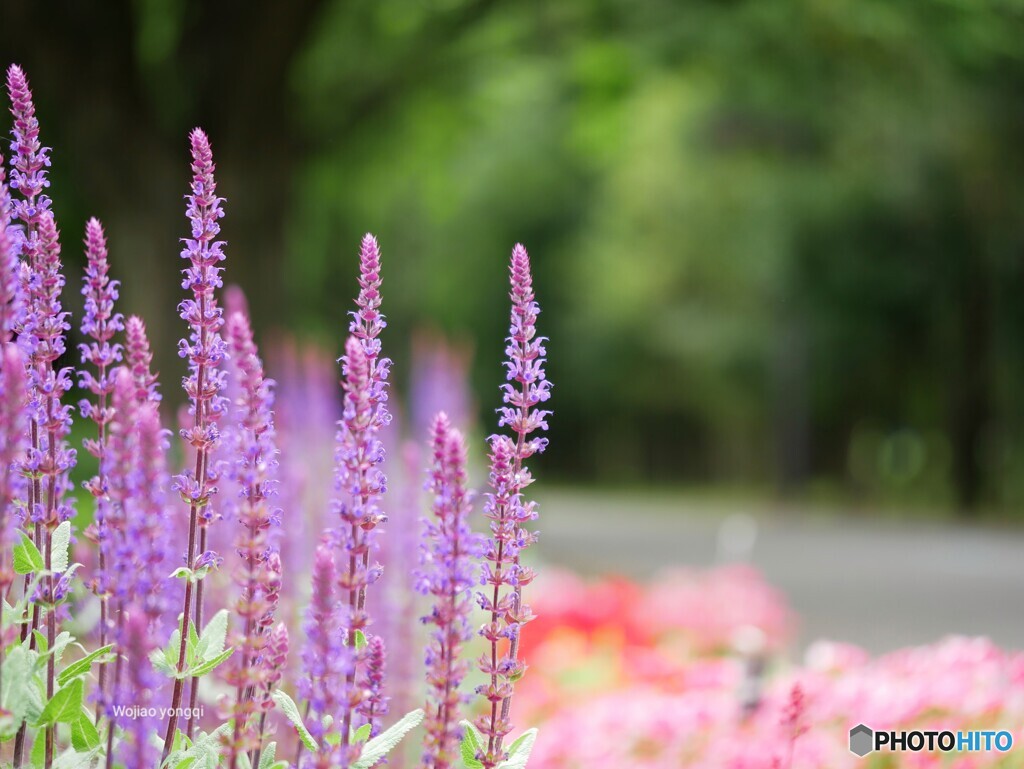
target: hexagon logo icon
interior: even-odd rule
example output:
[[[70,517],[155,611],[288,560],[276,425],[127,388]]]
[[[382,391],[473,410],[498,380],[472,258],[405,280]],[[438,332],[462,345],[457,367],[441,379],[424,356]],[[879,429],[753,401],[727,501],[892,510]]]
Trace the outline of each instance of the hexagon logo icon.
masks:
[[[859,757],[864,757],[873,751],[873,730],[863,724],[859,724],[849,730],[849,750],[855,755]]]

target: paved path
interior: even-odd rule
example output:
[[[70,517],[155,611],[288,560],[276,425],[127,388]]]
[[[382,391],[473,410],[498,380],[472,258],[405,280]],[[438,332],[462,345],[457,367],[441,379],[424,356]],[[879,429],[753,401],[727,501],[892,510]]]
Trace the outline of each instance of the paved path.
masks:
[[[540,496],[543,534],[538,548],[545,559],[590,574],[613,572],[639,578],[649,577],[670,564],[709,566],[724,560],[748,559],[784,592],[801,619],[800,646],[818,637],[853,642],[876,652],[933,641],[949,633],[986,635],[1005,647],[1024,648],[1024,530],[964,526],[951,523],[896,521],[808,514],[770,509],[746,510],[679,497],[638,498],[627,494],[559,491]]]

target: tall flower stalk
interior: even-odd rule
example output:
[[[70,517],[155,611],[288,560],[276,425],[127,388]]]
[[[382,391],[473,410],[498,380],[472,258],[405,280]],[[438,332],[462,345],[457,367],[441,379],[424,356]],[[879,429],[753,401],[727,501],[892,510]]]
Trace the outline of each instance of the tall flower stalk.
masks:
[[[458,746],[461,735],[459,708],[465,698],[458,689],[467,672],[467,665],[460,657],[462,646],[473,636],[469,621],[472,587],[475,583],[474,559],[479,553],[478,537],[470,530],[468,519],[471,507],[471,499],[467,487],[465,442],[460,432],[451,427],[445,414],[441,413],[435,417],[430,444],[432,459],[428,487],[433,497],[432,518],[425,521],[425,532],[417,588],[423,593],[434,597],[431,613],[421,619],[434,627],[426,653],[428,697],[426,727],[427,735],[422,765],[436,769],[447,769],[458,764]]]
[[[289,635],[287,627],[283,622],[279,622],[270,632],[261,663],[263,670],[263,687],[254,694],[257,699],[260,716],[258,728],[257,746],[250,760],[250,766],[259,767],[266,727],[267,716],[272,707],[271,696],[282,680],[288,662],[289,644]]]
[[[84,368],[79,371],[79,386],[95,395],[96,403],[84,399],[79,403],[82,417],[93,421],[96,427],[96,437],[85,441],[84,446],[97,460],[98,472],[83,485],[95,500],[94,518],[85,535],[97,546],[98,569],[92,587],[100,601],[100,646],[107,645],[109,627],[108,606],[111,587],[109,580],[110,541],[107,526],[110,504],[107,473],[107,427],[113,416],[109,401],[113,388],[112,367],[121,360],[121,345],[112,342],[115,335],[123,329],[123,317],[114,311],[114,304],[118,298],[118,281],[110,279],[106,237],[100,222],[93,217],[86,223],[85,238],[86,267],[82,292],[85,299],[85,312],[80,330],[91,342],[79,345],[83,365],[92,365],[94,372]],[[101,703],[106,691],[106,665],[101,665],[98,672],[98,690]]]
[[[6,72],[6,82],[12,116],[14,120],[11,145],[11,176],[9,189],[17,192],[17,197],[9,199],[11,226],[5,227],[5,236],[11,240],[9,247],[14,253],[23,254],[26,242],[36,231],[41,214],[49,209],[50,201],[43,191],[48,185],[49,149],[41,146],[34,103],[26,75],[19,65],[11,65]],[[37,547],[43,547],[41,524],[35,522],[34,513],[41,503],[42,487],[40,478],[31,478],[28,487],[27,511],[33,523],[32,535]],[[35,642],[34,630],[39,627],[40,607],[33,607],[31,623],[22,624],[22,640],[28,637],[33,647]],[[30,415],[30,434],[28,450],[38,451],[40,447],[40,432],[36,414]],[[16,739],[14,751],[15,763],[20,764],[24,744],[25,730],[23,726]],[[21,284],[27,284],[29,266],[23,262],[19,265],[18,279]],[[15,330],[21,335],[28,320],[24,314],[16,318]],[[23,298],[23,313],[28,313],[27,300],[23,286],[18,286],[16,292]],[[27,589],[30,579],[26,576],[24,584]]]
[[[477,690],[490,704],[489,712],[478,720],[478,726],[487,739],[487,747],[477,756],[486,769],[492,769],[507,757],[501,743],[512,727],[509,720],[514,684],[525,672],[525,664],[517,657],[521,628],[534,617],[528,605],[523,603],[523,588],[535,579],[533,570],[520,564],[521,551],[537,540],[535,534],[524,527],[537,518],[536,502],[523,500],[523,491],[534,481],[523,461],[546,448],[547,438],[530,437],[536,430],[547,430],[549,411],[537,407],[549,399],[551,385],[544,374],[545,338],[537,336],[536,323],[540,311],[533,292],[530,259],[524,246],[515,244],[510,262],[511,304],[510,330],[506,352],[507,383],[502,386],[504,406],[499,409],[499,427],[509,427],[515,437],[496,435],[490,437],[491,457],[490,488],[484,510],[493,534],[486,549],[483,581],[491,590],[478,596],[480,605],[491,617],[479,632],[489,643],[490,653],[480,659],[480,669],[490,680]],[[507,650],[503,655],[499,649],[507,640]]]
[[[337,599],[334,554],[328,543],[321,543],[315,553],[312,580],[312,597],[306,613],[305,625],[306,643],[302,657],[304,675],[300,683],[300,692],[307,703],[306,720],[310,733],[319,746],[314,762],[317,769],[327,769],[336,765],[332,749],[326,737],[328,729],[337,730],[336,714],[341,697],[340,690],[344,672],[344,657],[350,654],[350,650],[342,644],[339,604]],[[324,724],[325,715],[334,719],[329,727]],[[298,767],[300,754],[293,763]]]
[[[108,480],[111,505],[107,531],[110,546],[111,636],[117,651],[110,683],[111,712],[136,705],[135,696],[149,697],[152,693],[134,691],[132,683],[142,680],[153,680],[148,689],[156,690],[148,655],[138,656],[143,649],[153,649],[166,605],[165,595],[168,591],[166,540],[165,492],[168,484],[166,464],[167,434],[161,426],[157,402],[141,395],[130,369],[123,366],[113,369],[112,410],[107,449],[112,469]],[[119,722],[135,743],[133,759],[149,756],[148,737],[134,718],[119,718]],[[107,768],[113,765],[114,731],[111,727],[107,733]],[[124,674],[126,658],[128,662],[127,687]]]
[[[18,282],[18,257],[15,239],[16,233],[9,230],[11,226],[12,208],[9,188],[6,182],[6,171],[3,155],[0,153],[0,346],[12,341],[17,326],[21,309],[21,300]]]
[[[220,392],[223,387],[223,374],[217,369],[225,354],[225,343],[219,334],[224,321],[215,299],[215,290],[222,285],[220,262],[224,260],[223,242],[218,240],[223,200],[216,195],[215,169],[209,139],[198,127],[190,135],[193,178],[186,211],[192,226],[191,237],[185,239],[181,256],[189,262],[182,285],[192,295],[179,305],[180,315],[190,326],[190,335],[179,342],[179,355],[189,361],[189,373],[182,382],[189,400],[193,424],[181,431],[182,438],[195,452],[195,468],[175,477],[174,487],[189,507],[188,543],[185,558],[187,568],[194,573],[198,558],[209,563],[216,555],[206,553],[207,526],[212,519],[211,501],[216,492],[215,477],[209,459],[219,440],[217,423],[224,409]],[[202,627],[203,582],[190,576],[185,583],[181,637],[177,667],[180,673],[185,667],[190,623]],[[163,750],[163,759],[168,755],[174,738],[183,692],[183,679],[175,678]],[[190,707],[193,712],[198,682],[192,678]],[[187,732],[191,731],[192,718]]]
[[[389,713],[388,700],[384,693],[387,654],[384,639],[374,634],[368,639],[365,655],[365,662],[359,684],[363,694],[358,711],[364,725],[370,726],[369,737],[375,737],[380,734],[382,718]]]
[[[63,498],[70,485],[67,475],[75,463],[76,452],[66,444],[72,420],[69,406],[62,403],[61,398],[72,386],[70,369],[54,370],[54,364],[65,351],[64,333],[68,330],[67,315],[61,308],[60,295],[65,281],[61,272],[59,237],[52,215],[47,211],[42,215],[38,230],[32,233],[24,246],[31,272],[23,289],[28,300],[25,324],[20,337],[29,353],[32,406],[32,444],[27,455],[26,468],[37,490],[31,515],[48,574],[42,596],[37,605],[46,607],[46,637],[50,648],[56,637],[56,587],[60,577],[52,572],[52,535],[59,524],[71,518],[74,512]],[[49,769],[53,758],[53,727],[46,729],[45,766]],[[54,658],[50,654],[47,660],[47,696],[52,697],[54,690]]]
[[[11,543],[12,524],[18,513],[16,501],[22,498],[25,490],[24,480],[18,471],[17,464],[25,448],[28,428],[25,412],[28,384],[26,378],[25,360],[18,347],[7,342],[0,342],[0,596],[6,596],[14,580],[15,575],[8,556]],[[0,691],[2,691],[2,666],[5,650],[8,644],[7,634],[17,626],[6,628],[0,615]]]
[[[18,318],[20,299],[17,279],[18,261],[14,243],[7,230],[10,225],[11,205],[3,157],[0,154],[0,596],[6,596],[14,580],[14,572],[8,560],[12,522],[16,513],[15,502],[23,497],[25,489],[24,478],[15,467],[25,449],[28,429],[25,412],[27,388],[25,360],[18,348],[11,343]],[[0,691],[2,691],[2,667],[8,632],[0,615]]]
[[[372,558],[375,550],[374,536],[376,525],[387,521],[378,504],[386,489],[386,478],[381,468],[386,454],[378,434],[389,422],[387,380],[391,363],[389,359],[381,357],[380,333],[387,325],[379,309],[381,303],[380,253],[376,239],[367,233],[361,244],[359,292],[343,359],[344,411],[337,436],[334,509],[342,521],[337,536],[341,551],[341,568],[338,581],[345,607],[346,653],[344,657],[345,685],[341,703],[340,726],[341,731],[340,760],[342,766],[349,766],[359,755],[350,742],[353,717],[359,712],[365,693],[357,684],[358,670],[365,654],[355,649],[358,634],[365,634],[370,622],[366,606],[367,587],[379,579],[382,569]]]
[[[235,578],[241,590],[235,609],[244,626],[235,644],[237,663],[227,679],[237,687],[233,709],[233,733],[228,746],[228,767],[235,769],[239,753],[259,750],[260,731],[251,718],[261,704],[253,695],[265,687],[269,671],[262,663],[274,617],[280,582],[280,560],[268,544],[268,528],[280,522],[280,511],[271,504],[277,493],[274,472],[278,464],[273,419],[273,382],[265,377],[262,362],[258,355],[249,321],[243,313],[237,312],[228,319],[228,342],[233,366],[238,378],[236,462],[231,474],[240,491],[237,516],[240,527],[236,541],[236,550],[240,560]]]
[[[125,324],[125,350],[126,364],[136,388],[136,400],[147,401],[157,407],[161,400],[161,396],[158,388],[158,379],[152,370],[152,351],[145,325],[141,318],[133,315],[129,317]]]
[[[49,570],[50,536],[60,516],[66,511],[61,499],[67,485],[67,472],[74,463],[74,452],[67,449],[64,440],[70,427],[70,414],[58,399],[72,385],[66,371],[52,372],[53,363],[64,353],[64,333],[68,327],[59,299],[64,282],[60,269],[57,229],[50,210],[50,198],[42,191],[48,187],[49,149],[41,145],[33,98],[25,72],[14,64],[8,68],[6,81],[14,123],[12,128],[10,189],[18,194],[10,203],[13,222],[19,226],[7,228],[5,235],[14,237],[14,248],[24,258],[19,270],[19,292],[23,303],[15,328],[28,361],[30,393],[29,439],[23,468],[29,479],[27,505],[34,543],[43,553]],[[45,582],[43,600],[34,604],[30,621],[22,626],[22,638],[34,646],[44,604],[53,599],[56,581],[52,574]],[[26,733],[24,723],[15,738],[14,759],[16,767],[22,763]],[[53,758],[53,728],[46,729],[44,761],[48,769]],[[54,612],[47,612],[47,637],[52,640],[56,632]],[[53,694],[53,657],[47,664],[47,692]]]

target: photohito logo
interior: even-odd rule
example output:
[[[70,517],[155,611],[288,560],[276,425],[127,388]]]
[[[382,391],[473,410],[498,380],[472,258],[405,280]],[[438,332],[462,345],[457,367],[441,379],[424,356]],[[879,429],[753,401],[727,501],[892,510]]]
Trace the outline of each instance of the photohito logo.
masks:
[[[863,724],[858,724],[849,730],[849,750],[859,757],[864,757],[875,751],[885,751],[890,752],[903,751],[918,752],[925,751],[954,752],[1009,751],[1013,744],[1013,735],[1008,731],[884,731],[876,731]]]

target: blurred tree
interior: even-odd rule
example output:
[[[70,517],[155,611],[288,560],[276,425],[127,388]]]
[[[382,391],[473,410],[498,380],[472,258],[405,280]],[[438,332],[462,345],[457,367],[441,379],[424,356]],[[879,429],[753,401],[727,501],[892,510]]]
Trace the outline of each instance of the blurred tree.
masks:
[[[479,392],[491,394],[502,351],[504,263],[513,241],[524,240],[535,259],[558,408],[549,466],[578,479],[776,484],[797,491],[818,480],[875,496],[958,504],[962,509],[1024,502],[1024,397],[1024,305],[1021,301],[1024,181],[1024,4],[1019,0],[776,0],[558,0],[296,0],[290,3],[124,0],[106,3],[7,4],[2,11],[1,50],[26,65],[36,86],[46,142],[55,146],[54,192],[69,254],[86,213],[108,221],[129,310],[144,310],[163,349],[173,349],[180,201],[187,179],[184,136],[198,122],[212,132],[228,207],[229,275],[249,292],[259,323],[337,337],[352,292],[357,239],[367,228],[382,236],[393,339],[426,322],[477,340]]]

